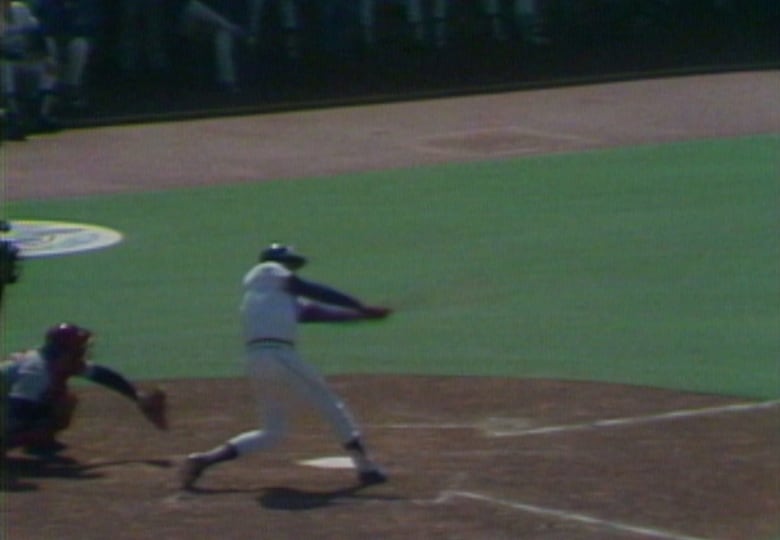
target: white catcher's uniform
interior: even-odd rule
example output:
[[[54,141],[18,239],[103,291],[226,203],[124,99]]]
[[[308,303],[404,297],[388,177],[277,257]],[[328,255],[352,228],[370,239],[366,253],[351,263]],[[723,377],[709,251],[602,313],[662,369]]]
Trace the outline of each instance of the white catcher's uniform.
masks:
[[[360,433],[344,402],[330,390],[321,374],[312,366],[301,359],[294,346],[303,301],[286,289],[294,273],[278,262],[262,262],[251,269],[243,279],[245,293],[240,308],[246,345],[245,354],[247,372],[254,385],[264,429],[241,434],[228,441],[240,455],[268,448],[279,442],[286,432],[288,417],[293,407],[302,403],[315,408],[334,430],[341,443],[345,444],[359,437]],[[373,463],[357,461],[356,466],[360,469],[371,468]]]

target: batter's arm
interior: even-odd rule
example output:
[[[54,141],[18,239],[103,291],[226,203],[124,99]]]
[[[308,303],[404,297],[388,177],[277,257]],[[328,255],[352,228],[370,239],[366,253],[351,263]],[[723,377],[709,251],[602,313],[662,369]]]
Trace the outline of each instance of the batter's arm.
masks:
[[[361,312],[353,309],[311,302],[299,302],[298,320],[303,323],[322,322],[346,322],[358,320],[365,318]]]
[[[323,303],[341,307],[361,311],[364,307],[362,303],[356,299],[344,293],[326,285],[310,281],[304,280],[294,275],[289,277],[287,288],[290,293],[296,296],[308,298]]]
[[[288,291],[294,295],[317,301],[303,304],[299,314],[299,322],[329,322],[348,321],[364,319],[381,319],[386,317],[392,312],[388,308],[372,306],[368,306],[348,295],[325,285],[305,280],[293,275],[288,279]]]

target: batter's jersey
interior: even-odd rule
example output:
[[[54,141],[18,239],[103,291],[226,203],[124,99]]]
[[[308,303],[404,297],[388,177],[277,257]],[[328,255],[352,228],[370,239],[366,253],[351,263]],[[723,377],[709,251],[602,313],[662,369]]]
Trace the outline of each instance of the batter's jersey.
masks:
[[[298,302],[296,297],[287,290],[289,280],[293,275],[291,271],[277,262],[263,262],[253,267],[243,278],[244,293],[240,309],[242,319],[245,342],[266,338],[276,339],[294,342],[297,335],[298,311]]]

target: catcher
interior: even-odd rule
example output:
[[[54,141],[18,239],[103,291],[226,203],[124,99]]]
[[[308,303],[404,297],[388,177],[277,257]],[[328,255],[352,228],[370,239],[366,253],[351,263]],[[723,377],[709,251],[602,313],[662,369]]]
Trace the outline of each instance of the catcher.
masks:
[[[114,370],[87,360],[94,337],[90,330],[70,323],[62,323],[48,329],[43,344],[40,348],[12,354],[7,361],[0,363],[0,394],[2,398],[1,417],[2,432],[0,441],[3,452],[21,446],[26,453],[43,457],[52,457],[67,447],[56,439],[57,434],[69,426],[78,401],[75,395],[69,391],[68,382],[71,376],[80,376],[115,391],[136,403],[142,414],[157,428],[163,430],[167,428],[165,393],[161,390],[155,389],[148,392],[138,389],[123,376]]]

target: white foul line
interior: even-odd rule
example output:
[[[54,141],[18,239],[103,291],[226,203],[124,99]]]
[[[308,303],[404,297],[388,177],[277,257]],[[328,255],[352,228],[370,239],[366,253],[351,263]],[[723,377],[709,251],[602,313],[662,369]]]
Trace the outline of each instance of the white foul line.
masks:
[[[489,434],[495,437],[506,437],[536,435],[592,429],[641,424],[721,414],[744,412],[776,407],[780,404],[780,400],[762,402],[737,404],[697,409],[681,410],[651,415],[601,420],[586,423],[544,427],[531,429],[519,430],[495,431]]]
[[[497,505],[537,515],[555,518],[561,520],[575,522],[608,530],[639,535],[664,540],[709,540],[707,539],[679,534],[673,532],[609,521],[585,515],[500,499],[466,491],[443,491],[433,504],[441,504],[458,497]]]
[[[612,531],[632,534],[660,540],[709,540],[704,538],[687,535],[659,529],[606,520],[584,514],[554,509],[497,498],[473,492],[458,490],[443,490],[434,501],[425,501],[424,504],[444,504],[456,498],[460,498],[497,505],[532,514],[581,524]],[[680,410],[650,415],[600,420],[592,422],[527,429],[496,431],[488,432],[493,437],[504,437],[547,434],[601,428],[641,424],[712,415],[745,412],[772,408],[780,406],[780,399],[771,401],[743,403],[696,409]],[[382,426],[397,429],[474,429],[480,427],[475,424],[457,423],[429,424],[395,424]]]
[[[387,424],[381,425],[381,427],[391,429],[412,429],[435,430],[455,430],[474,429],[477,425],[470,423],[396,423],[394,424]]]
[[[380,426],[389,429],[455,430],[472,429],[482,429],[491,437],[513,437],[535,435],[541,435],[601,428],[605,428],[634,425],[722,414],[727,414],[752,411],[772,408],[780,406],[780,399],[771,401],[743,403],[696,409],[681,410],[649,415],[599,420],[576,424],[568,424],[535,428],[506,429],[502,430],[486,430],[484,425],[472,423],[409,423],[387,424]]]

